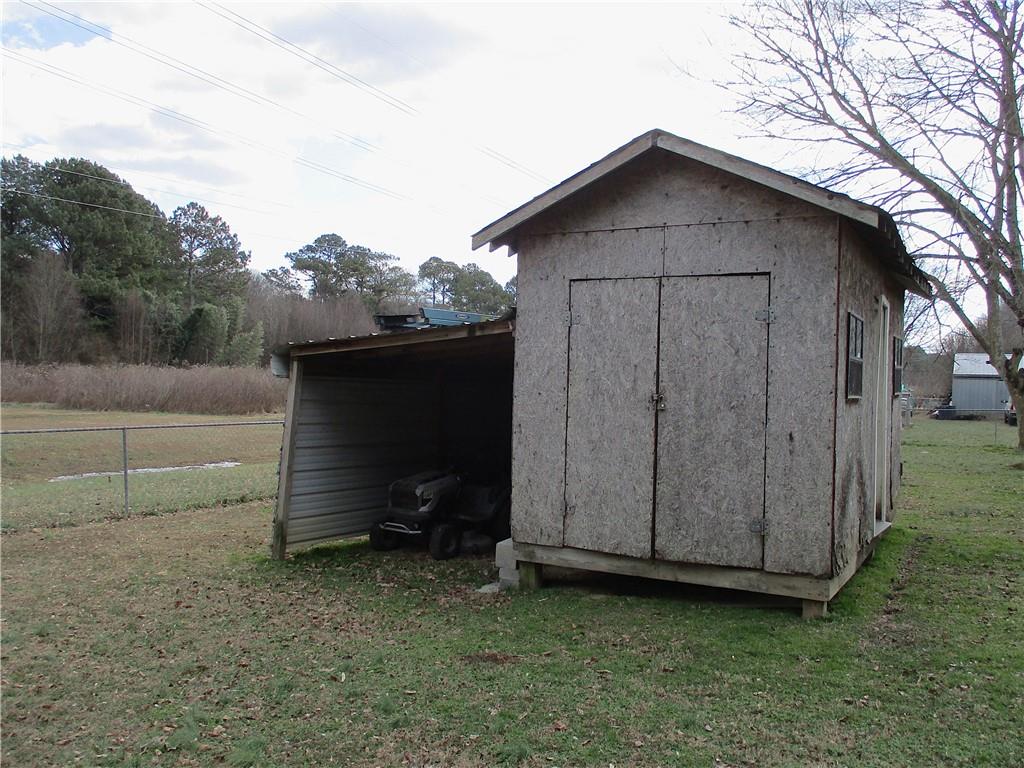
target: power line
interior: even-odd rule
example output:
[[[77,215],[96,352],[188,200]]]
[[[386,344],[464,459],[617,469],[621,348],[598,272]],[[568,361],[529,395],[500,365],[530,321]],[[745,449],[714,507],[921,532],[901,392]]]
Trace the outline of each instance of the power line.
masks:
[[[475,145],[476,150],[508,167],[543,183],[551,184],[552,180],[536,172],[508,156],[495,150],[491,147],[483,145]],[[421,60],[403,50],[400,46],[360,24],[352,18],[350,13],[342,11],[343,15],[347,17],[349,22],[371,36],[382,42],[415,64],[422,72],[428,68]]]
[[[215,135],[227,136],[240,143],[278,156],[300,165],[334,177],[360,187],[397,200],[409,200],[406,196],[317,162],[298,156],[294,156],[270,146],[231,131],[216,128],[198,119],[147,100],[110,87],[89,82],[53,65],[46,64],[9,49],[3,49],[2,53],[16,61],[23,63],[50,74],[93,89],[114,97],[145,108],[162,115]]]
[[[272,212],[220,201],[206,199],[189,194],[150,187],[141,186],[137,188],[153,192],[170,195],[199,202],[204,202],[211,205],[221,205],[261,214],[273,215]],[[54,165],[52,169],[60,173],[70,174],[122,186],[134,190],[133,186],[126,181],[122,180],[109,179],[104,177],[73,170]]]
[[[43,0],[37,5],[21,0],[25,4],[32,8],[166,66],[253,103],[269,106],[306,121],[367,152],[383,152],[379,146],[328,125],[317,119],[257,92],[234,83],[119,33],[116,40],[113,30]],[[507,166],[543,182],[550,181],[507,157],[487,148],[475,147],[480,151]],[[506,207],[511,203],[488,193],[472,189],[463,183],[451,180],[461,189],[501,207]],[[428,175],[427,171],[384,152],[384,155],[401,167]],[[44,5],[54,9],[55,13],[39,6]],[[370,34],[374,34],[361,25],[355,24]],[[77,23],[71,18],[79,20],[82,24]]]
[[[110,29],[43,0],[37,5],[21,0],[25,5],[143,56],[253,103],[270,106],[316,125],[327,130],[337,137],[364,151],[373,152],[380,149],[377,145],[353,135],[324,124],[314,118],[255,91],[236,84],[207,71],[148,46],[120,33],[116,34]],[[54,9],[48,10],[40,5]]]
[[[303,119],[335,136],[343,139],[364,151],[374,153],[383,152],[378,145],[336,129],[280,102],[201,69],[161,51],[119,33],[116,40],[114,31],[75,13],[58,7],[44,0],[39,0],[40,4],[54,9],[56,13],[23,0],[29,7],[47,14],[77,28],[158,62],[179,72],[254,103],[271,106],[292,116]],[[455,184],[472,195],[502,207],[507,207],[509,203],[490,194],[472,189],[462,182],[451,180]],[[424,170],[402,161],[384,151],[384,156],[399,166],[426,175]],[[73,22],[72,18],[76,18],[84,24]]]
[[[283,37],[214,1],[194,0],[197,4],[225,20],[235,25],[318,68],[336,78],[353,86],[399,111],[411,116],[419,112],[411,105],[372,85],[332,63],[314,54]]]
[[[300,208],[292,204],[232,192],[191,180],[184,181],[178,178],[168,177],[136,169],[127,169],[110,164],[106,162],[100,162],[102,166],[112,172],[123,175],[128,174],[145,176],[174,184],[186,184],[222,195],[278,207],[297,210]],[[25,150],[32,152],[36,151],[36,146],[3,142],[3,147]],[[149,189],[153,191],[162,191],[151,187],[139,186],[140,189]],[[222,203],[218,201],[210,201],[217,204],[230,205],[229,203]],[[168,190],[167,194],[182,194]],[[67,169],[61,168],[64,172],[72,172]],[[45,139],[42,143],[51,144]],[[47,151],[47,157],[52,156]],[[202,198],[194,197],[197,201]],[[47,161],[36,161],[42,163]]]
[[[10,192],[67,203],[102,209],[150,218],[165,219],[163,215],[146,213],[81,201],[70,200],[68,199],[36,193],[11,187],[0,187],[1,191]]]

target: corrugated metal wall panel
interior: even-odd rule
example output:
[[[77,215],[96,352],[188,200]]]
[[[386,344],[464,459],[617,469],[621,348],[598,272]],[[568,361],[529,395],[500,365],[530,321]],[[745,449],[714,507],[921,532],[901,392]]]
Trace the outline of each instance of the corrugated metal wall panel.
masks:
[[[292,482],[288,508],[287,544],[289,548],[367,532],[371,524],[386,513],[388,484],[397,478],[434,465],[438,455],[438,417],[436,385],[431,382],[388,379],[351,379],[329,376],[304,376],[296,414],[297,430],[292,468]]]
[[[957,411],[972,411],[1001,410],[1005,407],[1004,403],[1009,397],[1008,389],[1002,379],[990,378],[978,378],[954,376],[952,383],[952,401]]]

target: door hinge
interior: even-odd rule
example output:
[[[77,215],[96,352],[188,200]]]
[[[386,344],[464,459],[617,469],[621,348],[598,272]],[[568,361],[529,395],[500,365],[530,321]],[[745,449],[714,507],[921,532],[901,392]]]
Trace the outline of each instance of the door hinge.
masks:
[[[573,315],[571,310],[567,310],[565,313],[565,319],[566,325],[571,327],[573,320]]]
[[[752,520],[749,526],[749,530],[762,536],[767,536],[769,527],[767,519],[763,518],[756,518]]]
[[[770,323],[774,322],[775,318],[775,314],[774,310],[770,308],[767,308],[754,311],[754,319],[759,322]]]
[[[657,411],[664,411],[666,407],[665,404],[665,397],[663,393],[660,392],[656,392],[651,395],[650,400]]]

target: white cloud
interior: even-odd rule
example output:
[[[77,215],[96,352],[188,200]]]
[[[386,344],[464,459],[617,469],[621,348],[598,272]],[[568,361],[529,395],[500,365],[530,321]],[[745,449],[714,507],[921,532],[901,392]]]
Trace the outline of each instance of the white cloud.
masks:
[[[570,175],[641,132],[657,126],[771,164],[767,145],[737,139],[740,129],[724,110],[726,98],[702,80],[725,69],[731,37],[715,5],[232,5],[224,7],[291,40],[389,94],[369,93],[325,72],[196,4],[100,4],[62,5],[67,10],[259,95],[243,99],[23,5],[8,17],[5,44],[16,52],[201,121],[209,131],[7,59],[4,64],[3,140],[40,161],[56,156],[83,156],[111,166],[168,212],[192,196],[222,202],[206,204],[237,231],[260,269],[280,264],[283,254],[325,232],[398,255],[409,270],[432,255],[483,265],[503,283],[516,269],[502,254],[469,251],[470,234],[550,185],[490,158],[483,148],[494,149],[553,182]],[[294,162],[297,157],[398,193],[399,201]],[[339,137],[353,135],[380,148],[366,152]],[[385,103],[389,97],[416,108],[412,116]],[[682,77],[674,61],[694,70],[695,78]]]

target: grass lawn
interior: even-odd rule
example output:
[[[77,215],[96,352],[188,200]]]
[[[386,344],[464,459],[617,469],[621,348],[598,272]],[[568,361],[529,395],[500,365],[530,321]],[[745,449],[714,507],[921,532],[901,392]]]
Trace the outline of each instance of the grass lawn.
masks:
[[[278,425],[128,431],[129,468],[181,466],[223,461],[242,462],[242,467],[154,474],[129,474],[130,517],[269,498],[275,494],[282,427]],[[47,482],[51,478],[82,473],[119,471],[122,466],[121,432],[7,435],[0,446],[0,468],[3,483],[0,498],[0,519],[5,530],[42,526],[69,525],[124,516],[122,477],[118,476]],[[0,412],[3,429],[23,429],[268,420],[276,417],[232,417],[177,414],[74,411],[41,405],[4,404]]]
[[[10,765],[314,766],[327,765],[492,766],[1007,766],[1024,764],[1024,470],[1012,467],[1024,459],[1010,448],[1010,428],[997,427],[1001,445],[992,445],[993,425],[921,421],[906,433],[904,491],[895,528],[821,622],[802,622],[797,612],[754,598],[618,579],[563,581],[537,592],[484,595],[474,591],[494,575],[487,558],[437,564],[420,552],[373,553],[362,540],[316,548],[279,564],[267,559],[268,503],[3,534],[3,750]]]

